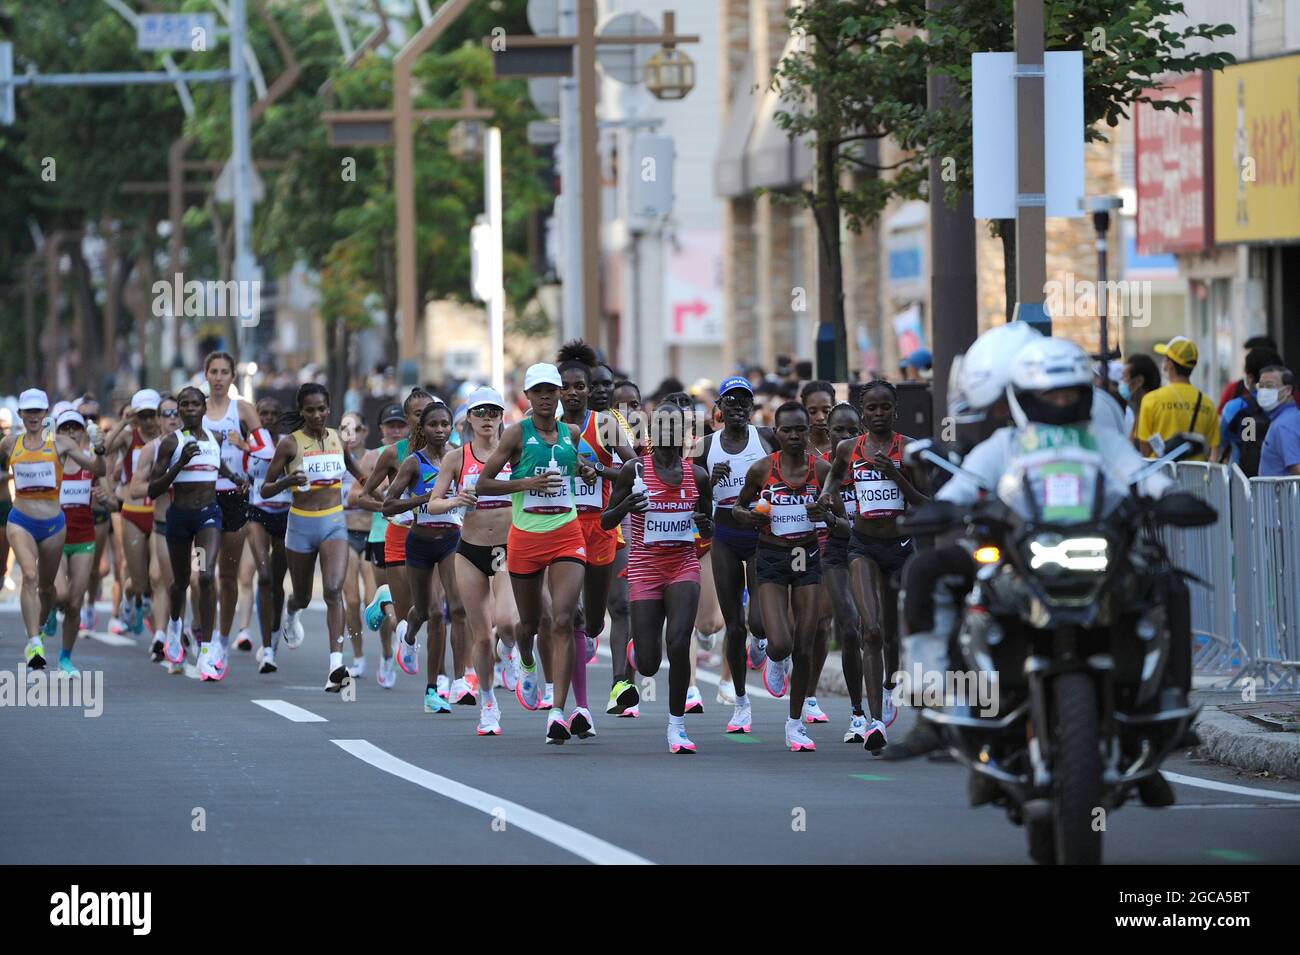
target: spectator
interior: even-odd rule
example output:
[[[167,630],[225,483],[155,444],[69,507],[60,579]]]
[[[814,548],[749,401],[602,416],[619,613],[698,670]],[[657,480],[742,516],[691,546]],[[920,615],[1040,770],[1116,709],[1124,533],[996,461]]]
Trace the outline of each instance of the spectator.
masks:
[[[1218,405],[1218,411],[1221,417],[1227,404],[1231,399],[1246,396],[1249,389],[1242,378],[1228,383],[1222,391]],[[1264,349],[1275,352],[1279,351],[1276,344],[1269,336],[1255,336],[1245,341],[1245,347],[1248,352],[1257,349]]]
[[[924,348],[917,348],[899,362],[900,376],[903,380],[928,380],[932,374],[933,361],[931,352]]]
[[[1125,431],[1133,442],[1135,447],[1140,447],[1135,435],[1138,411],[1146,394],[1160,387],[1160,373],[1154,360],[1144,352],[1129,356],[1123,365],[1118,386],[1118,394],[1125,404]]]
[[[1269,425],[1260,455],[1259,477],[1274,477],[1300,475],[1300,410],[1293,401],[1294,389],[1293,372],[1281,365],[1271,365],[1261,370],[1256,397],[1258,404],[1269,416]]]
[[[1222,463],[1237,464],[1249,478],[1259,474],[1259,456],[1269,424],[1268,416],[1258,403],[1254,393],[1263,369],[1270,366],[1281,366],[1283,362],[1279,354],[1273,349],[1258,347],[1248,352],[1245,363],[1245,395],[1230,399],[1224,407],[1220,417],[1221,442],[1216,459]]]
[[[743,374],[749,380],[752,387],[756,390],[763,383],[766,378],[766,374],[763,368],[757,365],[752,365],[745,368]]]
[[[1148,393],[1142,400],[1138,416],[1137,435],[1142,453],[1148,456],[1158,456],[1164,453],[1167,440],[1179,432],[1193,432],[1203,436],[1211,450],[1218,446],[1220,436],[1218,415],[1212,402],[1189,381],[1199,357],[1197,345],[1185,336],[1176,336],[1166,344],[1156,344],[1154,351],[1163,357],[1162,370],[1169,383]],[[1198,455],[1190,455],[1185,460],[1204,459]]]

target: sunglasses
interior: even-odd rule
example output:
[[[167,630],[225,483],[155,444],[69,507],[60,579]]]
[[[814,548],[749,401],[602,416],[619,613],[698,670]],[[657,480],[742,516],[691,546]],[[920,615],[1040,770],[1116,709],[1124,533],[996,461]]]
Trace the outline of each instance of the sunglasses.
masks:
[[[754,404],[753,398],[749,396],[739,396],[727,394],[720,399],[720,403],[725,407],[730,408],[751,408]]]
[[[179,409],[171,409],[169,410],[163,410],[158,413],[163,417],[168,418],[179,417]]]
[[[489,419],[493,419],[501,417],[503,413],[501,409],[493,406],[480,406],[470,410],[469,414],[478,418]]]

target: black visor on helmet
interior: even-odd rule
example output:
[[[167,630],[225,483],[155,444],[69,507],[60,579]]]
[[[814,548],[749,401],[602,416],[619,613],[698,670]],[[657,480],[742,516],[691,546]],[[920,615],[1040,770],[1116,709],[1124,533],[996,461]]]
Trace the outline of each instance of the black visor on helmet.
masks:
[[[1027,390],[1016,390],[1016,399],[1028,420],[1043,424],[1063,426],[1084,423],[1090,420],[1093,396],[1091,385],[1081,385],[1070,388],[1054,389],[1054,393],[1069,393],[1069,400],[1062,402],[1058,400],[1048,400],[1044,398],[1044,392]]]

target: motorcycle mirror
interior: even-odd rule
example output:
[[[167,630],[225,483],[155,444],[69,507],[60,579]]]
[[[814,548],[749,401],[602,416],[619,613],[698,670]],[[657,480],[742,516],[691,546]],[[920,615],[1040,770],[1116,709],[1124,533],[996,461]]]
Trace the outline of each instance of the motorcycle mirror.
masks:
[[[1193,455],[1205,456],[1208,451],[1208,444],[1204,436],[1198,433],[1190,432],[1180,432],[1173,435],[1166,444],[1174,450],[1180,452],[1180,457],[1187,457]],[[1186,445],[1186,450],[1181,449]]]
[[[913,466],[919,463],[921,453],[933,449],[934,445],[934,440],[930,438],[912,441],[906,444],[903,450],[902,461],[905,465]]]
[[[1173,491],[1159,498],[1153,505],[1152,512],[1158,523],[1185,528],[1208,526],[1215,524],[1219,517],[1218,511],[1202,498],[1189,491]]]

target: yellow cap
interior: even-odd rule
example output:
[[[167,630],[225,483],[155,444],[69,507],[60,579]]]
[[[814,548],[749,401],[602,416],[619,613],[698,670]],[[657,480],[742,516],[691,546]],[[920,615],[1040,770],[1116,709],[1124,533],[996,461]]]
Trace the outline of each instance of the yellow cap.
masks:
[[[1184,336],[1176,336],[1166,344],[1158,344],[1154,346],[1154,350],[1157,354],[1166,356],[1177,364],[1187,368],[1193,367],[1198,363],[1199,355],[1196,344]]]

